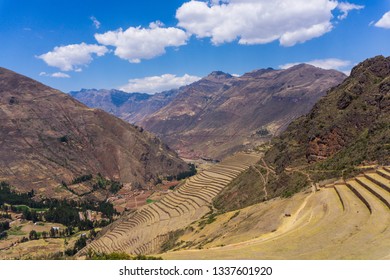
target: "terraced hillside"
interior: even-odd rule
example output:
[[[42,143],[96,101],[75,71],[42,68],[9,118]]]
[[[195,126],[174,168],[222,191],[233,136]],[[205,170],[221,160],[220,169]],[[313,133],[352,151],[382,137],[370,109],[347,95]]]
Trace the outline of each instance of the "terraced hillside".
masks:
[[[83,249],[79,254],[84,254],[89,251],[109,253],[114,252],[124,252],[132,254],[144,254],[159,253],[162,244],[169,239],[169,234],[177,230],[184,228],[193,222],[199,219],[209,212],[212,200],[229,182],[250,166],[255,163],[260,159],[260,154],[255,154],[237,153],[218,164],[190,178],[181,186],[176,190],[163,197],[160,201],[147,205],[123,217],[107,228],[102,231],[101,237],[96,240]]]
[[[264,211],[264,203],[252,207],[251,211],[256,214],[256,206],[259,211],[263,211],[269,216],[269,212],[278,213],[280,221],[276,228],[267,232],[259,232],[257,237],[249,239],[237,238],[242,241],[229,243],[229,236],[223,240],[224,246],[215,242],[213,248],[198,250],[190,250],[172,251],[162,255],[163,259],[390,259],[390,167],[381,167],[348,180],[325,186],[316,191],[298,194],[289,199],[277,199],[269,203]],[[293,211],[287,214],[281,205],[288,200]],[[205,238],[210,238],[203,232],[198,232]],[[219,227],[217,218],[215,227]],[[259,221],[252,221],[253,226]],[[236,227],[240,227],[240,223],[236,223]],[[247,214],[247,220],[252,218]],[[240,212],[246,212],[243,208]],[[267,219],[263,219],[265,224]],[[224,215],[232,215],[228,213]]]

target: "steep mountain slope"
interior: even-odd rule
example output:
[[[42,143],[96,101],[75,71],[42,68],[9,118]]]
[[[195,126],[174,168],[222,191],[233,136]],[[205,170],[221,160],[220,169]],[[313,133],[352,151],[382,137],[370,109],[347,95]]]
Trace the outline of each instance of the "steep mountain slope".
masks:
[[[232,210],[280,195],[287,197],[308,185],[325,180],[331,180],[342,177],[346,178],[351,177],[369,166],[380,164],[385,165],[390,164],[390,58],[379,56],[360,63],[352,71],[350,76],[339,86],[329,91],[327,95],[320,100],[309,113],[290,124],[286,131],[272,141],[273,146],[265,155],[265,160],[257,164],[255,169],[248,170],[229,185],[215,200],[218,208]],[[268,197],[264,193],[255,199],[234,195],[253,188],[267,191]]]
[[[156,137],[142,130],[112,116],[102,111],[88,108],[67,95],[28,78],[0,67],[0,181],[7,181],[20,190],[29,190],[34,189],[45,193],[49,192],[63,181],[68,182],[80,175],[101,173],[104,177],[135,185],[144,184],[161,176],[176,174],[187,169],[187,165],[172,151]]]
[[[315,105],[309,114],[292,123],[282,135],[274,141],[274,146],[266,155],[266,159],[280,171],[289,166],[298,166],[304,164],[310,164],[315,168],[326,170],[342,171],[357,165],[372,162],[386,164],[390,163],[390,57],[379,56],[367,60],[356,66],[344,83],[331,91]]]
[[[152,95],[141,93],[129,93],[118,90],[107,90],[103,89],[99,90],[95,89],[83,89],[79,91],[73,91],[69,93],[74,98],[91,108],[98,108],[110,113],[131,123],[139,122],[145,117],[155,112],[165,106],[175,98],[178,93],[177,89],[166,91]]]
[[[286,70],[261,69],[236,78],[222,72],[214,72],[201,80],[190,85],[182,88],[176,98],[166,106],[140,122],[140,125],[162,137],[168,144],[183,156],[196,157],[202,156],[206,157],[219,158],[236,150],[255,145],[270,139],[272,135],[278,135],[294,119],[308,112],[319,98],[324,95],[329,88],[339,84],[345,79],[345,74],[332,70],[325,70],[308,65],[301,64]]]

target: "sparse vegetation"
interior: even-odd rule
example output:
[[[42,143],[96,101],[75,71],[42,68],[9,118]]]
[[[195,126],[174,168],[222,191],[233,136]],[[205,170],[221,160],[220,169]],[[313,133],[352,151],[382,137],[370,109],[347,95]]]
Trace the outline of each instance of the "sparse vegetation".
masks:
[[[262,128],[256,131],[256,134],[262,137],[264,137],[270,135],[270,133],[268,129],[264,127],[262,127]]]
[[[264,187],[264,183],[259,173],[252,168],[250,168],[238,176],[233,180],[214,198],[213,203],[214,207],[220,212],[223,213],[231,211],[238,210],[251,205],[264,201],[265,197]]]
[[[188,164],[189,170],[190,171],[186,171],[182,172],[175,176],[168,176],[167,179],[169,181],[178,180],[182,180],[195,175],[197,174],[197,172],[195,164],[190,163]]]
[[[202,229],[207,225],[212,223],[217,220],[216,219],[217,214],[216,213],[212,213],[208,215],[207,214],[207,218],[200,221],[199,224],[200,229]]]
[[[87,259],[92,260],[162,260],[162,258],[160,257],[147,256],[143,255],[132,256],[128,254],[121,252],[115,252],[113,253],[108,254],[102,253],[96,253],[90,254]]]
[[[177,242],[180,237],[185,233],[185,230],[175,230],[177,231],[172,231],[168,233],[168,237],[166,241],[163,243],[162,243],[160,251],[163,252],[169,251],[170,250],[176,247],[178,244]]]
[[[89,175],[83,175],[74,179],[72,182],[72,184],[77,184],[88,181],[92,180],[93,177],[92,174],[87,174]]]

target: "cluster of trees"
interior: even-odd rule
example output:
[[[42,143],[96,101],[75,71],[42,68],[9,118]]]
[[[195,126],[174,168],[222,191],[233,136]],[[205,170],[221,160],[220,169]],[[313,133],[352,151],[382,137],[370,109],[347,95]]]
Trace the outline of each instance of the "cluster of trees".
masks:
[[[270,135],[270,133],[267,128],[262,127],[262,128],[256,131],[256,134],[262,136],[266,136]]]
[[[9,223],[8,221],[3,221],[5,222],[0,222],[0,240],[6,238],[7,236],[7,230],[10,228]]]
[[[108,190],[112,193],[116,193],[124,186],[120,182],[109,180],[105,178],[99,173],[98,173],[96,178],[97,182],[93,185],[93,189],[95,190],[100,189],[104,189]]]
[[[29,234],[29,240],[38,240],[41,238],[45,239],[48,238],[61,238],[68,237],[74,234],[75,233],[75,229],[72,227],[70,226],[63,229],[62,230],[56,227],[52,227],[49,231],[49,232],[44,231],[42,232],[38,232],[34,230],[31,230]]]
[[[190,170],[182,172],[175,176],[168,176],[167,179],[168,181],[179,180],[185,179],[189,177],[193,176],[197,174],[197,172],[195,164],[189,163],[188,165]]]
[[[11,187],[8,183],[0,182],[0,207],[6,212],[10,210],[16,213],[22,213],[23,218],[34,222],[45,221],[64,224],[66,226],[70,226],[77,227],[81,230],[85,230],[106,225],[112,221],[114,215],[118,214],[111,203],[107,202],[97,202],[87,201],[81,202],[53,199],[48,199],[41,201],[37,201],[33,200],[34,195],[34,191],[26,193],[17,193],[11,189]],[[80,219],[79,212],[85,212],[88,210],[101,212],[105,219],[99,222],[95,222]]]
[[[65,255],[70,256],[76,255],[75,254],[86,246],[88,242],[94,240],[97,234],[93,228],[89,233],[88,236],[85,234],[81,234],[79,238],[75,243],[73,248],[70,248],[65,251]]]
[[[105,178],[99,173],[98,173],[94,181],[96,181],[91,183],[92,185],[92,190],[82,195],[81,196],[89,194],[93,192],[94,191],[103,189],[108,191],[114,194],[118,192],[123,186],[124,185],[117,181],[113,181]],[[88,175],[83,175],[72,180],[71,185],[86,182],[92,181],[94,179],[93,178],[92,174],[86,174]],[[61,185],[74,194],[79,195],[71,189],[69,188],[67,183],[63,181]]]
[[[96,221],[84,220],[80,219],[79,212],[84,212],[89,209],[85,204],[82,204],[82,209],[72,203],[70,203],[67,201],[59,201],[58,204],[52,204],[48,209],[43,212],[37,212],[33,210],[26,208],[23,211],[23,218],[35,222],[40,221],[44,221],[62,224],[69,227],[77,227],[81,230],[86,230],[91,229],[97,227],[103,227],[109,224],[112,220],[113,216],[117,212],[113,209],[112,204],[108,204],[103,202],[101,207],[97,207],[102,210],[101,212],[108,214],[107,219],[103,219],[100,221]]]
[[[92,174],[87,174],[89,175],[83,175],[74,179],[72,182],[72,184],[78,184],[84,182],[89,181],[93,178]]]
[[[4,203],[7,203],[13,205],[26,205],[32,208],[39,208],[42,204],[31,199],[35,194],[33,190],[29,192],[25,193],[18,193],[12,190],[10,185],[8,183],[4,182],[0,182],[0,206],[4,205]]]
[[[7,230],[10,228],[9,223],[8,221],[3,221],[5,222],[0,222],[0,232]]]

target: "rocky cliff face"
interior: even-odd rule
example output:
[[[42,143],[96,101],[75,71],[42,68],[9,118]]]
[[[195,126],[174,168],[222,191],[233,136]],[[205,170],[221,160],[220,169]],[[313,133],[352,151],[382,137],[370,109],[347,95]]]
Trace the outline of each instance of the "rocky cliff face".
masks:
[[[88,108],[69,96],[35,81],[6,69],[0,67],[0,180],[9,182],[20,190],[34,190],[47,193],[63,181],[68,182],[80,175],[101,173],[103,176],[126,183],[141,185],[154,180],[159,176],[176,174],[187,169],[187,165],[171,150],[157,138],[143,130],[102,111]]]
[[[379,56],[363,61],[353,69],[350,76],[339,86],[333,89],[315,105],[309,114],[292,123],[284,133],[274,141],[274,147],[267,154],[268,161],[272,163],[280,170],[287,166],[313,164],[316,168],[340,171],[349,169],[359,164],[374,162],[389,164],[390,158],[390,58]]]
[[[183,156],[220,158],[239,149],[250,148],[269,140],[273,136],[283,131],[292,120],[308,112],[319,98],[323,96],[330,87],[340,84],[347,77],[339,72],[332,70],[325,70],[308,65],[301,64],[286,70],[261,69],[236,78],[222,72],[214,72],[201,80],[181,89],[173,101],[161,109],[139,122],[140,125],[162,137],[168,144]]]

